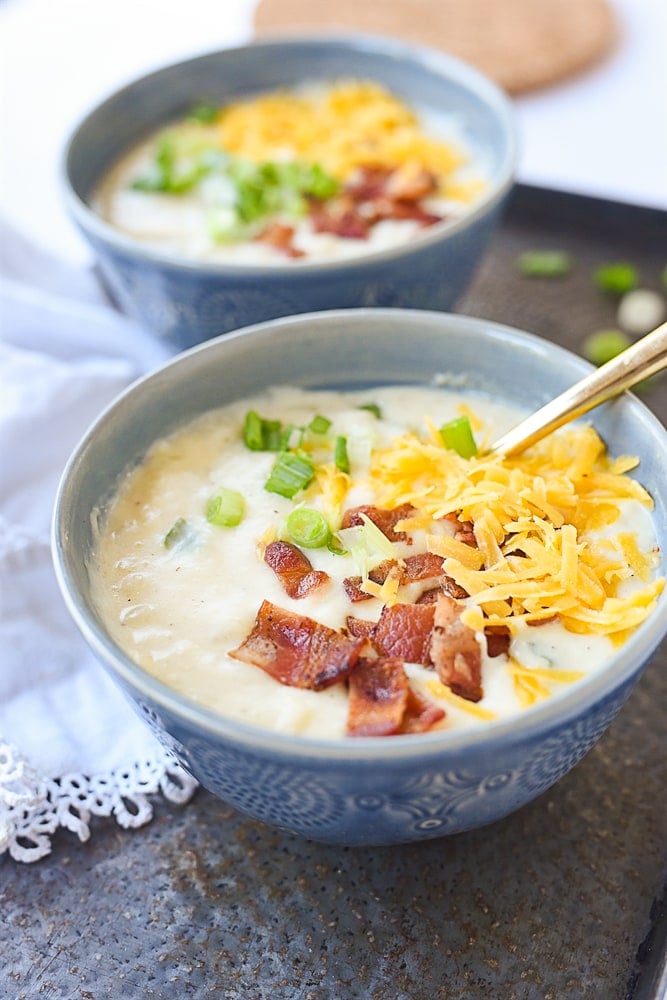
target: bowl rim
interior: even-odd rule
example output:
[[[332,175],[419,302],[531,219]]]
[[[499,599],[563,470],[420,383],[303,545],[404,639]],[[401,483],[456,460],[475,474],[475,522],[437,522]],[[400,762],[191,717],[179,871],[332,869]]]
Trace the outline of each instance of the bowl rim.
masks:
[[[329,35],[310,33],[277,33],[250,40],[246,43],[201,53],[189,58],[167,63],[152,71],[134,78],[99,101],[82,116],[70,131],[60,155],[59,182],[69,214],[84,232],[133,259],[179,270],[213,276],[226,275],[297,276],[301,274],[310,277],[315,269],[333,273],[350,268],[369,268],[388,260],[398,260],[446,241],[488,214],[502,201],[513,185],[519,153],[518,126],[510,99],[495,82],[471,65],[457,57],[424,45],[368,33],[339,32]],[[166,73],[186,69],[196,63],[263,48],[271,50],[293,47],[308,48],[314,46],[336,47],[357,52],[373,52],[391,59],[415,63],[430,74],[453,78],[491,108],[500,121],[507,145],[505,156],[497,172],[497,178],[472,207],[457,218],[436,223],[406,243],[339,260],[299,259],[296,263],[287,261],[250,263],[199,261],[148,246],[122,233],[106,222],[76,191],[70,175],[71,158],[82,133],[92,119],[120,97]]]
[[[51,524],[51,554],[59,589],[72,618],[99,662],[136,695],[146,697],[173,716],[219,739],[253,751],[268,752],[303,760],[401,761],[459,755],[466,750],[472,757],[544,736],[585,713],[637,678],[654,654],[667,631],[667,586],[658,598],[652,614],[621,647],[614,667],[601,669],[573,687],[521,714],[490,722],[482,728],[404,735],[399,739],[364,737],[321,738],[276,732],[222,715],[173,689],[137,665],[89,614],[69,572],[66,550],[66,496],[68,487],[91,440],[129,396],[139,394],[146,383],[161,377],[166,370],[188,364],[190,358],[269,330],[274,338],[283,330],[298,325],[335,323],[346,318],[363,323],[369,318],[397,317],[394,321],[409,322],[411,317],[429,316],[445,323],[453,321],[465,329],[483,332],[492,339],[509,339],[518,346],[533,345],[547,351],[553,360],[566,359],[585,374],[594,367],[567,349],[534,334],[493,321],[458,314],[412,309],[380,308],[358,308],[311,312],[257,323],[217,337],[182,352],[130,384],[96,418],[72,452],[59,480]],[[667,453],[667,431],[655,415],[637,398],[627,393],[624,401],[648,431],[663,437]]]

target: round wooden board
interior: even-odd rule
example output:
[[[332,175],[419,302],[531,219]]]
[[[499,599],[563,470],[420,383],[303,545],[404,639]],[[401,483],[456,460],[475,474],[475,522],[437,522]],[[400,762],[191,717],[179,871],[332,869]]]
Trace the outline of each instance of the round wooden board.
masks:
[[[516,94],[549,85],[583,71],[605,56],[613,48],[617,35],[617,25],[607,0],[365,0],[260,0],[255,12],[254,25],[257,37],[286,32],[345,32],[354,31],[391,36],[436,47],[464,60],[481,70],[509,93]]]

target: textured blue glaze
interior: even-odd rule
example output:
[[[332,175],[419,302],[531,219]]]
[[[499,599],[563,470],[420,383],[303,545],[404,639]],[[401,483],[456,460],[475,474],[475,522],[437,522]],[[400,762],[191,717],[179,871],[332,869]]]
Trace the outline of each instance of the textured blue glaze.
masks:
[[[536,409],[591,369],[587,362],[550,343],[493,322],[424,311],[370,309],[329,312],[288,318],[220,337],[184,354],[129,389],[96,422],[72,456],[60,485],[54,518],[53,553],[59,583],[73,618],[91,647],[165,746],[210,790],[249,815],[320,841],[351,844],[387,844],[434,838],[494,822],[533,799],[570,770],[595,743],[621,707],[667,629],[667,595],[663,594],[654,613],[616,653],[606,669],[563,694],[509,721],[491,723],[480,733],[455,732],[375,740],[320,741],[271,733],[225,719],[175,693],[134,665],[110,639],[91,599],[87,567],[93,542],[92,513],[112,494],[127,465],[138,461],[155,439],[199,413],[275,383],[343,387],[390,383],[428,383],[436,373],[468,378],[466,392],[487,392],[499,400]],[[667,548],[664,470],[667,460],[667,433],[642,403],[628,395],[596,410],[595,424],[613,454],[633,452],[640,458],[640,479],[656,500],[655,524],[662,552]]]
[[[102,279],[120,308],[178,347],[187,347],[245,325],[287,315],[323,309],[376,306],[450,310],[467,287],[499,215],[514,177],[515,131],[508,101],[490,81],[456,59],[421,48],[362,36],[346,38],[286,40],[260,43],[210,54],[156,72],[124,88],[90,113],[74,132],[66,148],[63,169],[68,206],[78,227],[94,249]],[[471,147],[481,152],[489,178],[488,190],[477,206],[460,221],[434,227],[409,245],[343,262],[249,267],[189,262],[153,251],[111,229],[89,208],[88,203],[97,184],[116,158],[162,124],[178,118],[203,99],[221,103],[255,91],[348,75],[373,77],[412,103],[426,105],[459,118]]]

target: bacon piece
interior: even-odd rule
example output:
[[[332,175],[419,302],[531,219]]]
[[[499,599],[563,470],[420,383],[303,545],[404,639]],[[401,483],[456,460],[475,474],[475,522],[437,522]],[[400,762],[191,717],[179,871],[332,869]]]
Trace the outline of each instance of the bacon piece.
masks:
[[[389,736],[400,732],[408,698],[408,682],[401,659],[392,657],[375,659],[360,657],[349,677],[349,701],[347,725],[347,733],[351,736]]]
[[[298,258],[305,256],[305,251],[298,248],[293,245],[293,240],[295,232],[294,227],[276,221],[272,221],[254,238],[259,242],[266,243],[285,255],[292,258]]]
[[[464,544],[468,544],[472,547],[478,547],[476,539],[474,535],[474,524],[468,520],[460,521],[456,513],[452,513],[445,515],[444,519],[454,524],[455,528],[454,538]]]
[[[343,238],[352,239],[367,239],[369,234],[369,223],[359,212],[354,200],[344,196],[325,204],[315,201],[310,202],[309,213],[315,232],[327,232]]]
[[[404,561],[404,567],[402,571],[400,580],[401,584],[408,584],[433,578],[438,577],[442,574],[442,569],[443,557],[430,552],[424,552],[408,556]]]
[[[442,595],[434,606],[426,606],[434,608],[434,624],[430,646],[430,657],[441,681],[456,694],[473,702],[479,701],[483,695],[481,680],[481,649],[473,630],[460,621],[461,607],[450,597]]]
[[[417,692],[409,684],[407,702],[400,730],[401,734],[411,734],[425,732],[445,717],[446,713],[441,707],[434,704]]]
[[[396,508],[390,509],[379,508],[371,505],[364,505],[346,510],[343,515],[341,529],[363,524],[362,514],[366,515],[390,541],[407,541],[410,545],[410,540],[405,532],[395,530],[397,523],[413,515],[416,509],[410,504],[406,503]]]
[[[357,202],[368,201],[385,193],[387,184],[393,172],[389,167],[373,165],[360,165],[345,184],[345,192]]]
[[[384,186],[384,193],[388,198],[403,201],[417,201],[435,193],[437,189],[437,178],[433,173],[415,162],[403,164],[391,172]]]
[[[439,579],[440,586],[426,590],[418,599],[416,603],[420,604],[427,603],[435,603],[441,594],[445,594],[456,599],[462,599],[469,596],[467,592],[463,587],[459,586],[453,578],[446,574],[442,574]]]
[[[381,196],[368,203],[367,210],[369,220],[375,223],[383,219],[402,220],[414,220],[425,226],[432,225],[442,220],[442,216],[429,212],[420,206],[418,202]]]
[[[381,656],[398,657],[408,662],[427,665],[431,663],[429,653],[434,619],[434,605],[424,604],[396,604],[390,607],[385,606],[375,627],[370,636],[371,641]]]
[[[399,584],[405,585],[437,577],[442,569],[442,557],[429,552],[413,554],[404,560],[400,571]],[[356,576],[343,579],[343,585],[349,599],[354,603],[368,599],[372,596],[361,589],[362,577]],[[375,583],[382,585],[397,564],[396,560],[385,560],[367,574],[369,579]]]
[[[455,599],[462,599],[469,596],[467,591],[462,587],[450,576],[443,574],[441,581],[441,588],[443,593]]]
[[[414,603],[418,605],[422,605],[426,604],[428,605],[436,603],[442,591],[442,587],[436,587],[434,588],[430,588],[424,591]]]
[[[258,611],[252,630],[240,645],[228,654],[234,658],[255,665],[283,684],[318,691],[345,679],[355,665],[364,645],[364,639],[355,640],[308,617],[293,613],[264,600]]]
[[[372,595],[367,593],[361,589],[362,580],[361,576],[347,577],[343,581],[343,586],[350,601],[354,603],[370,599]],[[385,582],[391,570],[398,565],[395,560],[384,560],[373,569],[369,571],[368,578],[375,583],[381,585]]]
[[[484,631],[487,642],[487,652],[490,657],[495,657],[508,653],[511,635],[508,626],[485,626]]]
[[[346,621],[346,628],[350,635],[356,638],[360,638],[369,639],[377,625],[374,621],[357,618],[353,616],[347,616]]]
[[[314,570],[310,562],[303,552],[291,543],[283,541],[274,541],[267,545],[264,554],[264,560],[271,569],[276,573],[289,597],[296,599],[301,599],[325,583],[329,578],[328,574],[322,571]]]
[[[351,636],[368,638],[378,654],[385,657],[397,657],[412,663],[430,664],[429,650],[434,618],[434,604],[397,604],[383,607],[379,620],[375,623],[350,616],[346,620],[346,626]]]

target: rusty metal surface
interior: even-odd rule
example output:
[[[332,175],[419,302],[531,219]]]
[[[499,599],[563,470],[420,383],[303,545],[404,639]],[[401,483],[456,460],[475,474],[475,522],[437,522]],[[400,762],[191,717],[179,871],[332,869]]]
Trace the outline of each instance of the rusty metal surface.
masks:
[[[664,710],[667,703],[667,645],[663,644],[626,706],[599,743],[572,772],[528,807],[492,827],[445,839],[404,847],[350,849],[313,844],[247,819],[203,791],[183,809],[158,801],[153,823],[133,833],[99,820],[87,845],[61,832],[49,857],[31,866],[0,862],[0,998],[166,998],[207,997],[295,1000],[474,1000],[478,997],[508,1000],[604,998],[608,1000],[656,1000],[664,939],[664,850],[667,828]],[[659,288],[665,215],[520,188],[461,310],[523,327],[577,350],[584,334],[611,323],[614,307],[595,290],[590,274],[594,265],[623,257],[640,265],[645,284]],[[519,251],[542,246],[570,248],[576,258],[573,273],[556,283],[519,277],[514,262]],[[667,416],[664,379],[645,398],[664,422]]]

